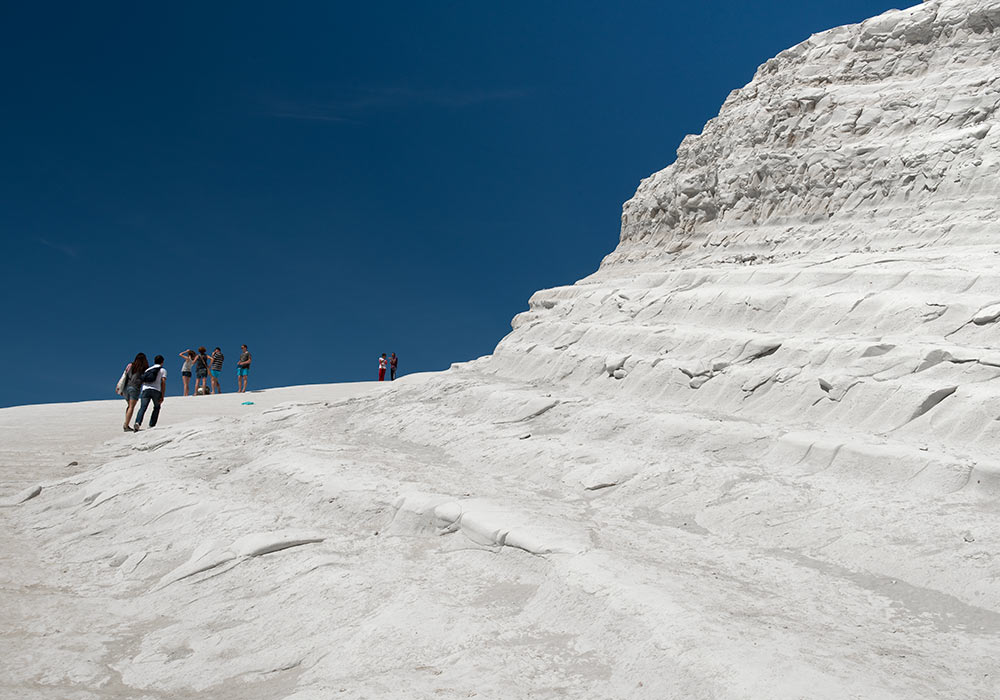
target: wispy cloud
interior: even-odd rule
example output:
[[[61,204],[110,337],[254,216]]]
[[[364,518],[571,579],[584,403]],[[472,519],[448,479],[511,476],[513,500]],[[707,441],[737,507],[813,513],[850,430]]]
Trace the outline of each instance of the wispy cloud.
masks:
[[[302,103],[286,100],[274,103],[269,115],[276,118],[345,123],[357,123],[365,117],[375,114],[417,107],[434,107],[450,109],[458,109],[492,103],[510,101],[525,98],[529,93],[524,89],[463,89],[391,87],[340,90],[341,94],[326,100],[309,103]]]
[[[37,241],[43,245],[64,255],[75,258],[78,257],[78,252],[76,248],[60,242],[54,242],[42,237],[37,237]]]
[[[356,109],[390,106],[406,106],[422,104],[445,107],[468,107],[486,103],[506,101],[523,98],[528,93],[522,89],[486,89],[478,88],[461,90],[440,88],[432,89],[425,89],[405,87],[385,87],[365,90],[346,103],[349,108]]]
[[[324,107],[308,106],[287,105],[279,110],[272,111],[269,115],[276,118],[285,119],[342,123],[351,123],[355,121],[329,112]]]

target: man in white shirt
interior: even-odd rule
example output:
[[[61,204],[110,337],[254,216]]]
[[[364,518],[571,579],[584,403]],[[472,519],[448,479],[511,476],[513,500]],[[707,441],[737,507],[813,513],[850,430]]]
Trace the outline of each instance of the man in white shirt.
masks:
[[[161,405],[165,397],[165,391],[167,371],[162,367],[164,360],[163,355],[157,355],[154,359],[154,364],[143,376],[140,397],[140,406],[133,429],[137,433],[141,428],[142,421],[149,403],[153,402],[153,407],[150,422],[150,427],[155,427],[157,423]],[[153,370],[158,370],[153,377]],[[148,377],[151,381],[146,381]]]

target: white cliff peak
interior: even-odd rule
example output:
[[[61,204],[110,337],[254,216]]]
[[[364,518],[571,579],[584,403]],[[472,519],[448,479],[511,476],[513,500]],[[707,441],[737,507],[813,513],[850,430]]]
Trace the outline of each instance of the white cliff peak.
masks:
[[[764,63],[748,85],[733,92],[700,135],[688,136],[678,148],[676,163],[644,180],[623,210],[621,243],[605,264],[688,251],[691,255],[741,253],[771,254],[919,245],[937,241],[983,242],[991,240],[974,219],[995,209],[1000,187],[1000,129],[995,128],[1000,97],[1000,3],[995,0],[953,0],[924,4],[818,34]],[[941,239],[940,222],[947,211],[973,223],[970,228],[955,227]],[[905,218],[905,228],[890,224]]]

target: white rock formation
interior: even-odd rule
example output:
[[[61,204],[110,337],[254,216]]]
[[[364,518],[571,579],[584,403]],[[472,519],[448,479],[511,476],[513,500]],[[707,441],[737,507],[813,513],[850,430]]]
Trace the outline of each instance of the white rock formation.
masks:
[[[621,245],[605,262],[605,268],[619,262],[675,254],[758,259],[824,250],[839,252],[923,246],[995,244],[993,222],[1000,185],[1000,129],[995,128],[1000,92],[996,28],[1000,22],[1000,6],[989,0],[952,0],[924,4],[816,35],[762,65],[750,85],[734,91],[701,135],[687,137],[680,146],[676,163],[642,182],[635,196],[624,206]]]
[[[627,395],[684,410],[707,409],[776,425],[778,443],[792,425],[849,439],[854,451],[894,449],[894,460],[873,460],[885,476],[915,473],[933,489],[960,486],[995,493],[1000,463],[992,448],[1000,428],[988,382],[1000,375],[997,330],[1000,317],[1000,125],[1000,1],[953,0],[928,3],[820,34],[766,62],[749,85],[733,92],[701,135],[686,138],[673,165],[647,179],[623,209],[621,242],[597,273],[575,285],[537,292],[487,367],[503,377],[532,379],[591,390],[599,395]],[[603,378],[621,367],[628,373],[618,387]]]
[[[4,471],[0,535],[0,697],[488,698],[990,698],[1000,696],[993,655],[1000,641],[1000,456],[1000,319],[1000,165],[1000,0],[938,1],[818,35],[765,64],[750,85],[733,93],[702,135],[685,140],[674,165],[646,180],[624,208],[621,243],[595,274],[574,285],[538,292],[491,357],[386,385],[290,388],[257,394],[248,408],[235,396],[170,399],[158,429],[100,442],[121,416],[118,402],[0,410],[0,466]]]

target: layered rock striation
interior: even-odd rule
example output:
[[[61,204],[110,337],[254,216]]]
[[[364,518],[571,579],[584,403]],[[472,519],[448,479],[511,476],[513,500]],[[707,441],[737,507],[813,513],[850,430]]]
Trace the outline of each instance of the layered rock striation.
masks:
[[[685,251],[690,255],[742,252],[759,255],[920,245],[994,243],[991,226],[998,191],[1000,129],[995,128],[1000,100],[1000,36],[1000,4],[990,0],[936,0],[819,34],[765,62],[749,85],[734,91],[700,135],[688,136],[679,147],[676,163],[645,180],[623,210],[621,242],[604,266],[652,256],[661,257]],[[956,227],[951,215],[960,214],[964,225]]]
[[[538,292],[493,355],[490,369],[508,378],[520,377],[650,402],[661,410],[708,411],[773,425],[775,448],[783,461],[824,468],[844,462],[867,464],[865,477],[900,484],[923,484],[937,493],[966,489],[1000,493],[1000,463],[992,450],[1000,435],[1000,405],[994,380],[1000,377],[1000,223],[1000,2],[990,0],[930,2],[817,35],[762,65],[751,84],[733,93],[701,135],[685,138],[675,163],[644,181],[623,209],[621,241],[595,274],[577,284]]]

